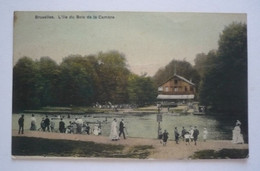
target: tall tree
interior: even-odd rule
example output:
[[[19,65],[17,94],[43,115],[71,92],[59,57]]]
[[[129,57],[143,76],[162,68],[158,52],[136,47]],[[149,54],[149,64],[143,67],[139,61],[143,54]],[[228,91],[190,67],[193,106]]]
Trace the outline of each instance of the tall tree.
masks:
[[[74,105],[78,106],[85,105],[89,105],[92,103],[94,91],[93,82],[93,80],[90,73],[94,71],[93,70],[90,64],[86,59],[79,55],[75,55],[73,56],[69,56],[65,58],[64,59],[60,66],[60,70],[61,70],[59,86],[60,86],[60,91],[59,96],[61,104],[66,105]]]
[[[208,72],[205,75],[200,93],[200,101],[205,104],[212,107],[212,110],[222,113],[228,114],[230,118],[235,117],[242,120],[247,121],[247,55],[247,31],[246,24],[238,23],[233,23],[225,28],[220,36],[219,41],[219,46],[215,63],[215,66]]]
[[[124,55],[116,51],[110,51],[112,52],[104,53],[100,52],[98,55],[99,67],[98,73],[102,87],[100,91],[100,99],[102,99],[102,102],[123,103],[127,102],[128,101],[127,86],[127,82],[129,73],[130,73],[127,67],[126,60]]]
[[[128,86],[129,102],[133,104],[136,104],[142,106],[149,104],[151,104],[156,100],[157,90],[157,89],[153,80],[149,77],[144,76],[146,75],[140,76],[133,74],[131,74],[129,77],[128,82]]]
[[[39,97],[41,104],[41,106],[46,106],[50,105],[52,106],[57,105],[58,98],[57,97],[58,84],[59,76],[60,73],[59,68],[56,62],[50,58],[48,57],[42,57],[38,63],[37,61],[37,63],[39,70],[39,76],[37,80],[38,84],[36,85],[38,85],[37,89],[39,90]]]
[[[90,66],[88,68],[88,72],[90,75],[92,79],[93,92],[93,96],[92,101],[95,102],[93,103],[102,101],[101,96],[102,89],[102,85],[101,83],[102,77],[99,77],[100,73],[100,61],[98,60],[96,55],[87,55],[89,56],[85,56],[84,58]]]
[[[194,64],[194,68],[198,73],[201,79],[202,78],[205,76],[205,75],[210,69],[215,67],[215,61],[217,56],[217,52],[216,50],[212,50],[207,53],[209,54],[201,53],[197,54],[194,60],[195,66]]]
[[[37,65],[31,58],[27,57],[22,57],[24,58],[19,59],[13,69],[13,111],[18,111],[26,109],[34,109],[40,106],[40,101],[38,97],[39,94],[39,90],[37,89],[38,83],[39,73],[38,75],[39,68],[38,70]]]
[[[198,73],[200,77],[200,81],[198,85],[197,83],[198,92],[201,92],[201,90],[203,83],[206,74],[211,71],[211,69],[216,67],[217,50],[212,50],[207,54],[203,53],[197,54],[194,60],[195,63],[194,68]],[[201,94],[202,93],[198,93],[198,99]],[[207,101],[207,99],[205,99],[203,100]]]

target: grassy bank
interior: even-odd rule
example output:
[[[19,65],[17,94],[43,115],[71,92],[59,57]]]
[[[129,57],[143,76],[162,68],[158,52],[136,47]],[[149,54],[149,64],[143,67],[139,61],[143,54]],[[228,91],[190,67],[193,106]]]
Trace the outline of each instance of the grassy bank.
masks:
[[[74,141],[68,140],[58,140],[38,138],[28,137],[17,137],[13,136],[12,139],[12,155],[17,156],[34,156],[57,157],[88,157],[111,158],[129,158],[146,159],[150,154],[150,150],[154,148],[151,146],[147,146],[143,145],[130,147],[129,149],[122,145],[118,145],[102,144],[91,142]]]
[[[219,151],[211,150],[204,150],[196,152],[195,153],[194,155],[189,158],[194,159],[240,159],[247,158],[249,153],[248,149],[223,149]]]

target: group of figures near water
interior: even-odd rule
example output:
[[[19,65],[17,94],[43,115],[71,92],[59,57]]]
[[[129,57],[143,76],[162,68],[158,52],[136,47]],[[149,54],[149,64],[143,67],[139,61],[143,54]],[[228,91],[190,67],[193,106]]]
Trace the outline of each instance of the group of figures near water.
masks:
[[[89,135],[91,133],[95,135],[101,135],[101,122],[95,123],[93,128],[91,129],[89,125],[86,121],[84,122],[76,117],[74,121],[69,121],[69,125],[65,127],[65,123],[61,117],[60,119],[58,132],[55,128],[55,123],[51,121],[48,117],[42,118],[39,129],[37,129],[36,122],[36,118],[32,114],[31,120],[30,131],[45,131],[52,132],[69,133],[78,134],[85,133]],[[194,127],[191,126],[189,130],[186,130],[183,126],[180,134],[177,127],[174,128],[174,135],[176,144],[178,144],[181,137],[183,141],[185,141],[186,145],[190,144],[190,142],[194,142],[194,145],[197,145],[198,135],[199,137],[200,132],[196,126]],[[127,131],[123,118],[118,125],[118,123],[115,117],[111,123],[111,126],[109,138],[113,141],[119,140],[122,134],[125,140]],[[243,136],[241,133],[241,123],[238,119],[232,132],[232,143],[239,144],[243,144],[244,142]],[[169,137],[169,133],[165,129],[163,133],[161,128],[160,130],[159,128],[158,137],[161,143],[165,146]],[[18,121],[19,129],[18,134],[24,134],[24,115],[21,115]],[[203,141],[207,141],[208,131],[205,127],[202,132],[203,134]]]
[[[189,130],[186,130],[183,126],[180,134],[177,127],[174,128],[174,136],[176,144],[179,144],[179,140],[181,137],[183,141],[185,141],[186,145],[189,144],[190,146],[190,142],[194,142],[194,145],[197,145],[198,136],[200,133],[196,126],[194,127],[191,126]],[[242,136],[241,131],[240,125],[241,127],[241,123],[238,119],[234,128],[232,131],[232,143],[237,144],[244,144],[243,134]],[[159,135],[158,137],[163,145],[164,146],[166,146],[168,138],[169,138],[169,133],[165,129],[163,133],[161,128],[159,128]],[[204,128],[203,131],[203,141],[205,142],[207,140],[208,132],[207,128]]]
[[[41,120],[40,125],[40,126],[37,130],[36,119],[34,115],[32,113],[30,129],[32,131],[36,131],[57,132],[71,134],[86,134],[101,135],[102,131],[101,126],[101,121],[97,121],[92,128],[90,126],[88,122],[81,119],[75,118],[75,120],[73,121],[69,121],[69,125],[66,126],[64,121],[63,119],[65,118],[60,118],[58,131],[55,127],[55,122],[47,116]],[[121,139],[119,138],[122,134],[124,139],[126,139],[125,131],[126,131],[125,123],[123,119],[120,122],[118,127],[117,120],[118,119],[113,119],[112,123],[111,124],[110,136],[109,136],[111,140],[115,141]],[[24,115],[21,115],[21,116],[18,121],[19,129],[18,134],[23,134],[24,132]],[[104,121],[107,122],[107,119]],[[119,134],[118,132],[119,129]]]
[[[176,144],[179,144],[179,139],[181,138],[186,142],[186,146],[188,144],[190,144],[190,142],[194,142],[194,145],[197,145],[198,136],[200,133],[196,126],[194,127],[192,127],[191,125],[190,130],[186,130],[183,126],[182,128],[181,135],[179,132],[177,127],[174,128],[174,136]],[[159,129],[159,136],[160,142],[164,145],[162,146],[166,146],[169,135],[169,133],[165,129],[163,133],[161,129]],[[206,141],[208,133],[207,129],[205,128],[204,127],[203,136],[203,140]]]
[[[95,135],[101,135],[101,123],[102,122],[98,121],[95,123],[93,128],[90,127],[89,123],[86,122],[81,119],[75,118],[75,120],[73,121],[69,121],[69,125],[68,123],[67,127],[64,121],[64,118],[59,117],[54,119],[60,119],[58,129],[55,128],[55,123],[52,117],[50,120],[48,116],[47,116],[41,120],[39,128],[37,130],[36,119],[34,115],[32,113],[30,129],[32,131],[34,131],[53,132],[67,133],[80,134],[85,133],[89,135],[91,133],[93,133]],[[18,121],[19,127],[19,129],[18,134],[22,133],[23,135],[24,123],[24,115],[21,115],[21,116]]]
[[[120,121],[119,126],[119,133],[117,132],[118,128],[117,120],[115,117],[111,124],[110,136],[109,137],[112,141],[116,141],[120,139],[121,134],[123,134],[123,138],[126,139],[125,132],[126,129],[125,124],[123,119]]]

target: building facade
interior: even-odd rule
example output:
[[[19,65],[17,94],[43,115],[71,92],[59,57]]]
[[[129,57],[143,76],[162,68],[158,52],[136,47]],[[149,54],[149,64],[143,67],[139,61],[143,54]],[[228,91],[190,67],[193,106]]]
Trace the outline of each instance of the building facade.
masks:
[[[169,79],[158,87],[158,94],[157,99],[163,101],[185,102],[189,100],[194,100],[196,91],[195,84],[185,78],[180,76],[176,74],[174,74],[174,76]]]

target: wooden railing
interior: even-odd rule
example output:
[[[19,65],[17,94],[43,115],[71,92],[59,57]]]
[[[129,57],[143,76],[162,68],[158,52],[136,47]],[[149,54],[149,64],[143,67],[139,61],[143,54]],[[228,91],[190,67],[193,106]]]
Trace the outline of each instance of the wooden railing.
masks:
[[[158,94],[169,95],[192,95],[196,93],[192,91],[184,91],[172,92],[168,92],[158,91]]]

